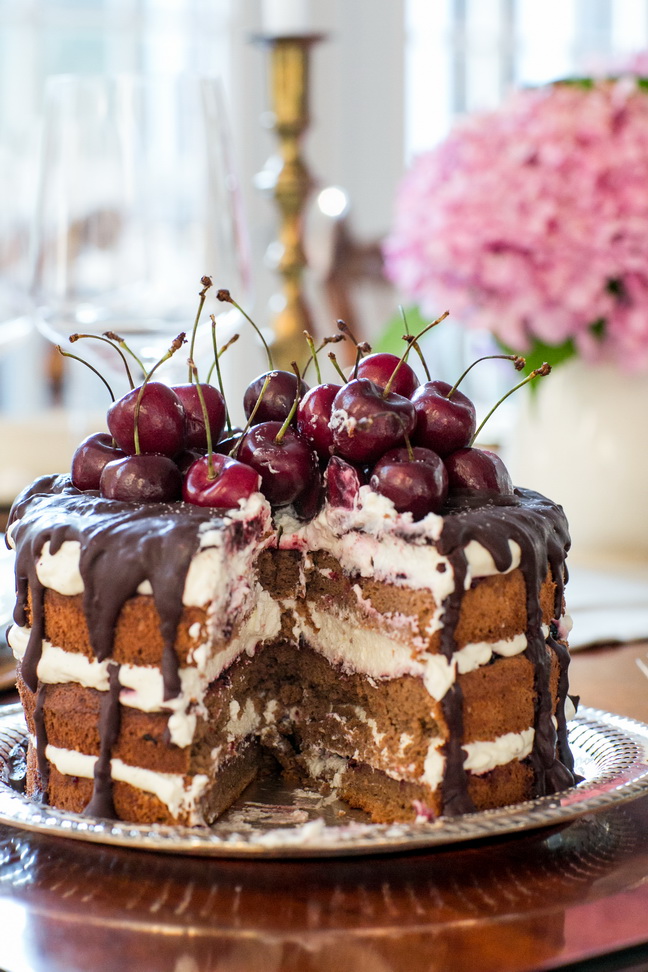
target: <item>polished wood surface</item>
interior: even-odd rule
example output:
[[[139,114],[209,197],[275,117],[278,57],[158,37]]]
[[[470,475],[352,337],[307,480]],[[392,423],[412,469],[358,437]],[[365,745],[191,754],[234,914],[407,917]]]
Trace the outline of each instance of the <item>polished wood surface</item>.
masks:
[[[648,969],[648,797],[578,819],[567,826],[496,840],[398,856],[298,861],[231,861],[167,856],[66,841],[0,827],[0,969],[12,972],[289,972],[513,972],[550,969],[610,953],[607,968]],[[583,651],[573,657],[572,686],[586,704],[648,721],[648,682],[635,660],[648,661],[648,643]]]

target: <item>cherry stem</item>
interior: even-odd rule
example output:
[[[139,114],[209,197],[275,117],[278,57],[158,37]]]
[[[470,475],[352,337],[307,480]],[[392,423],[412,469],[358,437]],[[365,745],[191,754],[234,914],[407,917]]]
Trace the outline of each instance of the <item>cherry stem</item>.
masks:
[[[481,423],[470,441],[469,446],[472,447],[483,427],[498,407],[511,395],[524,385],[539,377],[543,377],[547,375],[551,372],[551,367],[548,363],[544,362],[539,368],[534,370],[521,381],[509,390],[490,410]]]
[[[143,382],[139,389],[135,405],[134,414],[134,443],[136,456],[140,454],[139,429],[139,418],[141,403],[146,386],[150,380],[155,371],[178,350],[185,342],[185,332],[181,332],[173,341],[169,349],[155,365],[146,374]]]
[[[405,311],[402,305],[399,305],[399,309],[401,316],[404,329],[403,340],[407,341],[411,341],[411,345],[417,353],[424,369],[427,381],[431,381],[431,375],[426,361],[420,346],[416,340],[409,332]]]
[[[318,348],[315,349],[308,359],[302,371],[302,378],[305,378],[308,369],[311,363],[315,360],[318,380],[318,383],[321,383],[321,375],[316,356],[322,351],[325,346],[332,343],[338,343],[345,339],[343,334],[335,334],[337,335],[328,336],[324,338]],[[305,330],[303,335],[307,335],[307,341],[310,336]]]
[[[412,335],[407,334],[403,336],[403,340],[410,342],[411,346],[417,353],[424,369],[427,382],[432,380],[428,366],[420,346],[416,340]]]
[[[298,407],[301,395],[301,377],[300,370],[296,362],[292,361],[291,364],[297,380],[295,397],[289,413],[275,438],[277,444],[281,443],[294,417]]]
[[[241,313],[254,329],[261,340],[265,349],[270,370],[274,370],[274,365],[269,347],[260,329],[247,313],[243,309],[231,296],[229,290],[225,289],[220,289],[217,293],[217,299],[221,302],[226,302],[231,304]]]
[[[465,370],[448,393],[447,398],[451,398],[454,393],[458,388],[461,383],[473,367],[481,361],[497,359],[504,360],[509,360],[513,362],[516,370],[520,371],[526,366],[526,359],[518,355],[512,355],[494,354],[484,356],[477,359],[470,365]]]
[[[198,371],[192,358],[190,356],[188,363],[190,374],[194,382],[199,399],[204,420],[207,444],[207,452],[208,462],[207,479],[213,482],[217,477],[213,463],[213,451],[211,431],[208,413],[202,389],[198,377]]]
[[[239,340],[240,336],[237,332],[219,350],[216,357],[220,360],[220,359],[227,350]],[[216,361],[215,359],[210,367],[207,378],[207,383],[211,383],[211,377],[216,365]]]
[[[384,399],[390,393],[395,377],[403,363],[406,361],[409,352],[414,345],[423,335],[443,321],[449,315],[449,311],[445,311],[441,316],[426,326],[409,340],[407,348],[396,365],[383,391],[382,396]]]
[[[410,439],[407,433],[403,432],[404,439],[408,453],[408,457],[410,461],[415,461],[414,453],[413,450]]]
[[[354,335],[347,323],[343,319],[339,319],[336,321],[338,328],[344,336],[348,336],[357,349],[361,347],[363,349],[362,353],[368,353],[371,351],[371,347],[365,342],[359,342]]]
[[[235,444],[230,451],[229,455],[231,458],[235,458],[242,440],[247,431],[250,429],[257,411],[261,403],[270,381],[273,373],[269,373],[266,377],[256,402],[252,410],[245,426],[240,436]]]
[[[334,352],[329,352],[328,356],[338,374],[342,378],[343,383],[347,384],[347,379],[339,365],[336,356]]]
[[[146,376],[146,369],[139,357],[135,354],[122,337],[111,331],[104,332],[103,337],[108,338],[110,341],[115,342],[129,354],[137,364],[143,376]]]
[[[232,429],[229,411],[226,400],[223,385],[222,377],[220,369],[219,358],[216,335],[216,319],[214,314],[210,315],[212,339],[214,354],[214,361],[207,377],[208,384],[213,370],[216,367],[218,386],[225,403],[226,417],[226,421],[229,435]]]
[[[131,372],[124,354],[120,347],[107,337],[93,334],[79,333],[73,334],[68,338],[71,344],[81,339],[92,339],[100,341],[107,344],[117,352],[120,356],[124,365],[131,390],[134,388],[134,384]]]
[[[310,333],[306,330],[303,331],[304,335],[310,351],[310,357],[304,368],[303,373],[305,376],[306,370],[312,361],[315,367],[318,385],[322,383],[321,371],[317,357],[317,351],[315,347],[314,341]]]
[[[360,361],[366,352],[367,354],[371,349],[370,345],[366,342],[362,342],[356,345],[356,359],[354,369],[354,379],[356,379],[358,374],[358,370]]]
[[[199,304],[192,331],[189,354],[189,360],[193,361],[196,336],[198,325],[205,301],[207,292],[213,284],[211,277],[205,275],[201,277],[202,290],[199,293]],[[189,365],[189,373],[188,377],[190,383],[192,380],[192,369]]]
[[[82,363],[101,379],[110,394],[112,402],[115,402],[115,397],[111,387],[107,381],[96,368],[84,359],[69,352],[64,351],[59,345],[55,345],[57,350],[62,356],[73,359]]]
[[[236,333],[222,346],[218,353],[219,360],[227,350],[237,342],[240,338],[240,334]]]

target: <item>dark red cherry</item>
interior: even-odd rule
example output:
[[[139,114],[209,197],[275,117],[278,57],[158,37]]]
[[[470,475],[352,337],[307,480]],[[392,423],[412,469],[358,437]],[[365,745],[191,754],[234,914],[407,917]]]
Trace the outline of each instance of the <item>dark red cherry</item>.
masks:
[[[446,457],[444,461],[448,474],[450,492],[479,493],[494,493],[504,495],[513,495],[513,487],[509,472],[500,457],[489,451],[476,448],[463,448]]]
[[[341,507],[347,509],[353,509],[357,502],[361,483],[360,476],[357,469],[337,456],[332,456],[327,466],[324,475],[326,494],[329,504],[333,507]]]
[[[171,457],[179,453],[184,448],[185,416],[184,409],[179,398],[171,388],[159,382],[150,382],[145,386],[140,406],[138,424],[140,451],[144,453],[156,453]],[[107,413],[108,428],[119,448],[128,454],[135,454],[134,431],[134,416],[137,399],[140,389],[136,387],[111,405]]]
[[[71,475],[72,484],[79,490],[98,490],[102,471],[107,463],[117,459],[124,458],[126,454],[115,446],[110,435],[106,433],[95,433],[83,440],[77,448],[72,458]]]
[[[101,495],[109,499],[131,502],[163,502],[176,500],[181,496],[182,480],[181,474],[173,460],[167,456],[152,454],[131,455],[108,463],[101,474],[100,485]]]
[[[229,455],[235,447],[241,438],[242,434],[242,431],[237,431],[236,433],[220,440],[214,447],[214,452],[224,455]]]
[[[182,493],[184,501],[197,505],[225,509],[236,508],[260,488],[260,478],[257,472],[246,465],[232,458],[218,454],[212,454],[212,465],[216,478],[209,479],[209,462],[207,456],[201,457],[190,468],[185,476]]]
[[[401,359],[393,354],[385,352],[378,352],[362,357],[358,365],[357,378],[366,378],[372,381],[380,387],[384,389],[394,373]],[[398,368],[391,386],[390,390],[409,399],[419,385],[419,381],[414,371],[408,363],[404,361]]]
[[[370,479],[371,489],[391,499],[398,513],[410,512],[414,520],[418,520],[431,512],[438,512],[444,505],[448,492],[448,476],[442,459],[433,451],[420,447],[414,447],[411,457],[406,447],[391,450],[382,457],[375,466]]]
[[[384,395],[383,389],[365,377],[349,381],[340,390],[334,398],[330,422],[336,454],[355,463],[361,464],[376,461],[384,452],[404,442],[405,435],[411,435],[416,421],[413,405],[409,400],[392,392]]]
[[[243,402],[246,418],[250,416],[262,391],[266,378],[270,375],[270,380],[254,418],[255,424],[268,421],[276,421],[283,422],[290,412],[295,399],[297,387],[297,378],[293,372],[275,370],[271,372],[267,372],[254,379],[246,389]],[[300,379],[300,398],[308,391],[309,387],[304,381]]]
[[[321,472],[318,468],[314,473],[311,480],[300,494],[295,499],[292,505],[295,516],[299,519],[304,521],[308,521],[314,518],[322,507],[324,498],[324,491]]]
[[[333,452],[333,433],[329,426],[333,401],[342,386],[334,383],[323,383],[310,389],[299,402],[297,413],[297,428],[300,433],[310,444],[321,458],[328,458]]]
[[[296,430],[288,428],[278,443],[276,438],[282,427],[282,422],[263,422],[254,426],[243,436],[237,454],[238,459],[253,468],[260,474],[262,482],[261,490],[272,505],[281,506],[293,503],[319,473],[319,466],[316,454]]]
[[[191,466],[200,458],[204,456],[205,452],[197,449],[185,449],[180,454],[175,457],[175,462],[182,475],[186,474]]]
[[[442,457],[468,445],[474,435],[476,426],[475,406],[461,391],[454,391],[451,398],[447,397],[453,386],[444,381],[436,380],[422,384],[411,397],[417,420],[413,438],[415,444],[432,450]]]
[[[240,437],[244,430],[239,426],[235,426],[228,430],[224,430],[219,440],[221,442],[227,439],[234,437]]]
[[[173,390],[181,401],[184,409],[186,418],[185,435],[185,443],[187,448],[207,449],[207,441],[203,411],[196,385],[192,383],[173,386]],[[213,444],[219,441],[225,426],[226,411],[224,398],[218,388],[206,383],[201,383],[200,387],[203,395],[210,425],[210,430]]]

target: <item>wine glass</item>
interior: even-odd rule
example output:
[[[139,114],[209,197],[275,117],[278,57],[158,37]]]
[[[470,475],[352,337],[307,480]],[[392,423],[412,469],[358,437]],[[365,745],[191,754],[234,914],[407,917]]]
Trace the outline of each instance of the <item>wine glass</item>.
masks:
[[[161,78],[121,76],[53,76],[47,81],[34,247],[33,286],[36,325],[50,340],[65,347],[70,334],[116,332],[128,343],[147,371],[166,352],[177,333],[191,331],[197,308],[202,275],[212,275],[215,288],[208,293],[205,313],[218,314],[219,345],[231,334],[238,313],[231,305],[219,303],[213,295],[218,288],[227,288],[243,307],[250,299],[250,268],[248,239],[232,157],[230,133],[219,80],[194,77]],[[95,340],[75,344],[74,352],[100,363],[103,373],[122,367],[118,355],[107,345]],[[209,320],[200,327],[195,357],[203,380],[213,359]],[[187,354],[181,350],[160,372],[167,381],[187,380]]]
[[[31,142],[28,134],[19,131],[4,139],[0,137],[0,356],[12,349],[27,337],[31,329],[27,288],[29,233],[33,187],[32,183],[33,173]]]

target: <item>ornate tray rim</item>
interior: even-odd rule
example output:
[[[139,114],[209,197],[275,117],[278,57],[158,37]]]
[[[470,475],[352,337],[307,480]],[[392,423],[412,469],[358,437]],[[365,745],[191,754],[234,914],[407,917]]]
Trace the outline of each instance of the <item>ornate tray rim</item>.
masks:
[[[233,858],[286,858],[361,855],[437,848],[460,842],[481,840],[565,823],[585,814],[625,802],[648,793],[648,725],[620,716],[584,707],[570,724],[570,740],[575,751],[577,767],[586,777],[584,782],[566,791],[512,806],[463,816],[409,824],[382,825],[353,821],[331,826],[316,814],[306,822],[288,826],[260,825],[240,832],[222,827],[223,818],[206,830],[160,825],[142,825],[82,816],[39,805],[0,781],[0,823],[34,832],[90,842],[157,852]],[[0,709],[0,769],[10,748],[26,736],[21,705],[15,704]]]

